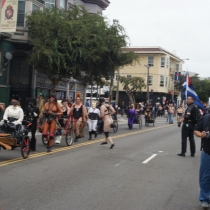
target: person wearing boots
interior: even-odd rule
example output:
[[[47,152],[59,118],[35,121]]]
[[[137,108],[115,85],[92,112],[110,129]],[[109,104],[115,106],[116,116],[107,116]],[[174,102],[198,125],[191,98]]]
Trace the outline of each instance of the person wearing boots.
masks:
[[[80,130],[81,124],[86,122],[86,116],[87,112],[85,106],[82,104],[80,95],[81,94],[77,93],[76,98],[76,103],[73,104],[70,110],[70,114],[72,111],[73,115],[73,124],[72,122],[74,133],[75,131],[75,137],[76,135],[74,142],[78,142],[78,140],[80,137]]]
[[[112,116],[115,112],[114,108],[111,105],[105,104],[105,102],[104,98],[99,98],[99,102],[102,104],[100,110],[101,115],[99,116],[101,117],[104,124],[103,128],[105,135],[105,141],[100,144],[103,145],[108,144],[107,140],[108,141],[111,143],[110,149],[112,149],[115,145],[112,140],[112,139],[109,135],[110,127],[113,122]]]
[[[34,98],[33,97],[29,103],[26,113],[26,116],[27,120],[31,122],[31,133],[32,137],[31,138],[30,147],[31,151],[36,151],[36,139],[35,135],[37,128],[37,120],[39,116],[39,108],[37,106],[36,99]]]
[[[88,113],[88,119],[89,135],[89,139],[87,140],[91,140],[92,138],[92,134],[96,135],[95,136],[95,138],[97,137],[97,133],[96,128],[99,116],[100,116],[100,111],[97,107],[96,109],[96,104],[94,103],[92,103],[92,107],[89,108]]]
[[[51,152],[52,150],[52,146],[53,144],[56,127],[56,122],[57,116],[61,116],[63,112],[62,111],[60,106],[57,102],[55,95],[50,95],[49,99],[47,103],[45,103],[44,107],[44,111],[43,113],[45,117],[45,120],[42,135],[46,138],[48,142],[47,147],[47,152]]]

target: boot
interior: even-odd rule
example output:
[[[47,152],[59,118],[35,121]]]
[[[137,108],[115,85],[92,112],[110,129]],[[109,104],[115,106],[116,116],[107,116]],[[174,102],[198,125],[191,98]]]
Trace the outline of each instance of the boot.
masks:
[[[30,150],[32,151],[36,151],[36,139],[35,138],[31,138],[30,145]]]
[[[92,138],[92,131],[89,131],[89,139],[87,140],[91,140]]]
[[[74,140],[74,142],[78,142],[79,136],[76,136]]]
[[[95,136],[96,139],[97,137],[97,131],[93,131],[93,132]]]

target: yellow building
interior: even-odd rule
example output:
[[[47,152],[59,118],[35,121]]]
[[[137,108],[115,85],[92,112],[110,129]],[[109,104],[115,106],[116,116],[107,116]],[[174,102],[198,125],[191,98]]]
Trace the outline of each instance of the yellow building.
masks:
[[[170,102],[173,98],[173,92],[174,94],[174,101],[176,101],[177,96],[178,92],[174,91],[174,78],[175,72],[181,72],[182,68],[183,60],[176,55],[160,47],[130,47],[122,49],[125,51],[133,51],[138,54],[140,59],[139,62],[134,65],[126,66],[119,70],[119,76],[132,77],[142,77],[145,79],[145,83],[147,86],[147,79],[149,75],[149,97],[152,103],[161,102],[165,100]],[[137,94],[135,98],[136,98],[136,102],[145,101],[147,100],[147,87],[142,90],[142,94]],[[119,101],[128,101],[128,97],[124,91],[122,86],[119,82]],[[117,82],[118,74],[115,72],[114,82],[114,86],[117,86]],[[148,68],[145,66],[149,66],[149,74],[148,73]]]

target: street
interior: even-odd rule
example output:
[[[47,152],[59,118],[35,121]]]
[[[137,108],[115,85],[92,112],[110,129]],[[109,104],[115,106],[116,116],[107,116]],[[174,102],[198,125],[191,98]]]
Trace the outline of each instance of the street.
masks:
[[[0,175],[1,179],[0,188],[0,209],[5,210],[121,210],[187,210],[200,209],[200,204],[198,200],[199,190],[198,178],[199,172],[200,150],[200,139],[195,138],[196,144],[196,153],[194,158],[190,156],[189,147],[185,158],[177,156],[181,148],[181,130],[177,126],[175,121],[173,125],[166,124],[166,119],[158,117],[154,127],[150,123],[149,127],[145,127],[144,122],[141,131],[136,124],[132,130],[128,130],[126,118],[119,118],[119,129],[115,135],[112,130],[110,133],[116,146],[111,150],[109,145],[100,145],[104,138],[103,134],[98,135],[96,140],[88,141],[87,127],[85,133],[85,138],[79,139],[79,142],[67,147],[64,141],[59,145],[54,145],[52,154],[46,153],[46,149],[41,140],[41,135],[37,136],[37,152],[30,155],[29,159],[23,160],[21,156],[19,147],[13,151],[0,150]]]

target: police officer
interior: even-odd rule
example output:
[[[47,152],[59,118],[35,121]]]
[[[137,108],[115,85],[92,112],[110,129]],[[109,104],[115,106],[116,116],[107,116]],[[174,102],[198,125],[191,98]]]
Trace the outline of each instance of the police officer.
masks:
[[[195,109],[197,108],[194,103],[194,98],[190,96],[187,99],[187,104],[188,106],[186,110],[184,115],[182,128],[181,135],[182,139],[181,146],[182,144],[181,153],[180,153],[176,155],[185,157],[186,150],[187,146],[187,137],[189,137],[190,145],[191,157],[194,157],[195,153],[195,146],[194,135],[194,131],[195,123],[194,118],[196,110]]]

